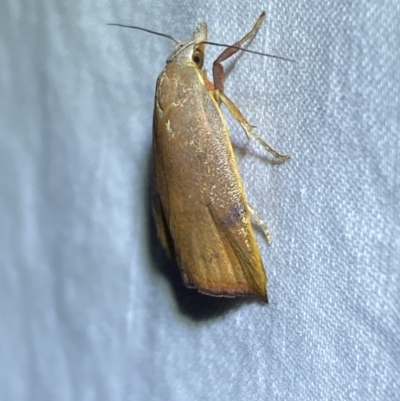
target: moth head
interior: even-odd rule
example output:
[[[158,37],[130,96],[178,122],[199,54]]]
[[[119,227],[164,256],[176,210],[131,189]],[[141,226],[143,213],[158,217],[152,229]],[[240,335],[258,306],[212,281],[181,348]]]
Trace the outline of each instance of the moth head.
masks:
[[[167,62],[176,62],[186,64],[194,63],[198,68],[202,69],[204,61],[206,41],[207,41],[208,29],[206,22],[201,22],[196,25],[192,37],[188,41],[182,42],[176,45],[173,51],[169,57],[168,56]]]

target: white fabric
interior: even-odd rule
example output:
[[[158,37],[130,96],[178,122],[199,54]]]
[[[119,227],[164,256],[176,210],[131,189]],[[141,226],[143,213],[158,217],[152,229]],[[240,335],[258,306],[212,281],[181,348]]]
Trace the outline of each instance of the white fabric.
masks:
[[[294,400],[400,400],[400,170],[400,31],[400,4],[398,0],[345,2],[311,0],[252,2],[210,1],[150,2],[70,0],[66,2],[6,0],[0,7],[0,397],[1,401],[172,400]],[[227,64],[226,92],[269,144],[293,157],[289,163],[274,167],[258,144],[248,143],[237,124],[228,117],[249,201],[267,223],[275,241],[270,248],[259,234],[260,246],[268,274],[270,305],[242,300],[234,304],[183,290],[175,266],[166,262],[149,227],[148,192],[154,86],[173,42],[141,32],[104,25],[108,22],[135,24],[186,39],[198,19],[209,22],[210,40],[232,43],[250,28],[265,6],[268,18],[250,48],[297,59],[294,64],[243,53]],[[221,49],[208,47],[207,68]]]

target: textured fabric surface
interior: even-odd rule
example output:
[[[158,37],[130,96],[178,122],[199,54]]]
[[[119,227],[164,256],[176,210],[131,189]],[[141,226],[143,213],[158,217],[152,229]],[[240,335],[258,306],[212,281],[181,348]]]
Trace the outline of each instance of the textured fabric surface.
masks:
[[[400,400],[400,66],[399,0],[343,2],[311,0],[248,2],[182,0],[177,2],[109,0],[32,1],[4,0],[0,8],[0,401],[179,400]],[[250,28],[263,8],[267,13],[266,22],[250,48],[295,58],[296,65],[243,53],[227,64],[226,91],[269,144],[293,157],[289,163],[275,167],[257,144],[247,142],[238,125],[228,118],[249,201],[268,224],[275,241],[270,248],[259,234],[261,251],[269,277],[270,305],[247,301],[234,302],[201,296],[182,287],[176,268],[159,249],[152,228],[148,205],[152,112],[155,81],[170,51],[171,41],[141,32],[106,26],[106,22],[136,24],[187,39],[196,20],[208,21],[211,40],[232,43]],[[221,49],[208,48],[207,68]]]

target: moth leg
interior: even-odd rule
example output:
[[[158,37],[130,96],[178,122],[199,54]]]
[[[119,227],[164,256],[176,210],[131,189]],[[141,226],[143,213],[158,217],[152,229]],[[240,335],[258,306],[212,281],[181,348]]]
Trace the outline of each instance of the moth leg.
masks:
[[[246,134],[248,138],[252,138],[256,140],[270,153],[277,159],[283,162],[289,160],[290,156],[279,153],[275,150],[269,145],[260,137],[255,133],[252,126],[248,122],[240,111],[236,106],[224,93],[219,91],[214,91],[217,98],[225,104],[233,118],[241,125]]]
[[[261,25],[265,18],[265,12],[262,13],[251,30],[241,39],[234,44],[233,47],[229,47],[224,50],[213,63],[213,74],[214,88],[223,92],[224,90],[224,68],[222,62],[226,60],[238,52],[244,43],[248,41],[256,35]]]
[[[261,228],[266,238],[266,239],[267,242],[270,246],[272,242],[272,236],[268,228],[264,222],[259,216],[255,210],[248,204],[247,204],[249,211],[251,215],[255,220],[257,223]]]

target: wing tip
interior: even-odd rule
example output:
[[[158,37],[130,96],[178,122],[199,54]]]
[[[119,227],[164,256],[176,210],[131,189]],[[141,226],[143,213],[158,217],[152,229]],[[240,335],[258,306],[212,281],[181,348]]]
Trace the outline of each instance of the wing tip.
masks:
[[[187,288],[195,289],[199,292],[206,295],[217,297],[225,297],[229,298],[242,297],[253,297],[267,304],[268,304],[267,282],[264,270],[262,270],[263,276],[254,277],[250,280],[246,280],[245,282],[232,282],[228,283],[219,281],[209,281],[196,279],[188,274],[190,272],[186,269],[184,264],[178,262],[178,266],[180,266],[181,275],[184,283]]]
[[[229,298],[242,297],[252,297],[257,299],[267,304],[269,303],[268,295],[266,289],[256,288],[258,289],[253,289],[241,290],[243,289],[235,290],[224,290],[197,288],[198,291],[203,294],[216,297],[225,297]]]

